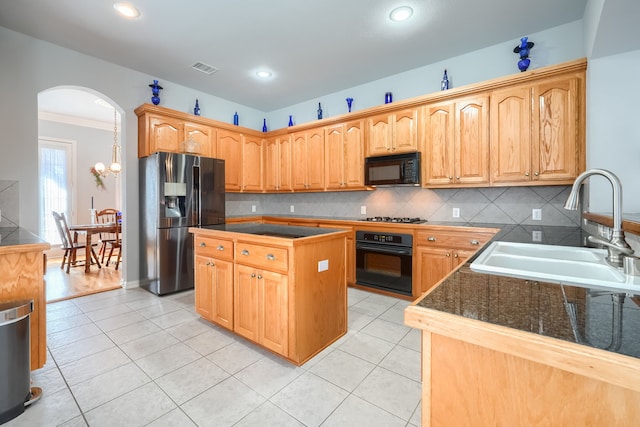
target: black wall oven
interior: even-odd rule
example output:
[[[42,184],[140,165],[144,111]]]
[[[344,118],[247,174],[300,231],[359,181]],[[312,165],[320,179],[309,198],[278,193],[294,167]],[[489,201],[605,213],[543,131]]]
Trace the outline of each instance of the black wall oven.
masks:
[[[404,295],[412,296],[412,235],[406,234],[373,232],[369,231],[356,231],[356,281],[358,285],[370,287]]]

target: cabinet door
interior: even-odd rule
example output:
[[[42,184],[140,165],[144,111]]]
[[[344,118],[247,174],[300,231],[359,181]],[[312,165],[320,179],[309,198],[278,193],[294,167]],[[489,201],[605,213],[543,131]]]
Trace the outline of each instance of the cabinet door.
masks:
[[[488,110],[489,106],[488,97],[484,96],[475,98],[460,100],[456,102],[455,109],[454,153],[455,163],[455,184],[480,184],[489,182],[489,117]]]
[[[245,191],[263,191],[263,140],[259,138],[244,136],[243,139],[242,150],[242,162],[248,166],[242,168],[243,173],[242,190]]]
[[[278,189],[282,191],[292,191],[292,152],[291,135],[286,135],[278,138],[278,142],[279,176],[279,182]]]
[[[295,190],[307,190],[307,150],[306,133],[298,133],[293,135],[292,152],[292,188]]]
[[[306,154],[307,178],[308,189],[321,190],[325,188],[324,173],[325,173],[324,166],[325,151],[324,142],[324,129],[321,128],[309,130],[307,133],[307,150]]]
[[[212,321],[230,330],[233,330],[233,306],[234,302],[233,295],[234,291],[233,286],[233,262],[214,259],[212,268],[214,273],[213,290],[213,304]]]
[[[418,247],[414,255],[418,257],[416,279],[414,279],[414,292],[418,292],[413,296],[418,296],[429,290],[452,271],[453,266],[452,255],[452,251],[448,249],[430,248]]]
[[[344,127],[344,133],[343,137],[344,143],[344,159],[343,163],[344,173],[343,180],[348,188],[355,188],[364,187],[364,121],[360,120],[357,121],[347,122]]]
[[[220,129],[217,133],[217,158],[225,160],[225,187],[227,191],[241,191],[242,169],[242,143],[241,134]]]
[[[533,127],[532,150],[533,180],[572,180],[578,176],[580,142],[578,138],[578,131],[580,123],[580,112],[578,95],[580,82],[576,76],[570,78],[556,79],[533,86]]]
[[[344,176],[345,170],[345,162],[343,124],[326,128],[325,145],[326,152],[325,167],[326,189],[339,189],[344,188],[346,184]]]
[[[393,153],[414,152],[418,150],[418,140],[417,136],[418,132],[418,108],[411,108],[404,110],[398,111],[393,114],[392,151]]]
[[[423,180],[423,185],[444,185],[453,184],[454,172],[454,103],[448,102],[424,107],[423,115],[424,119],[424,141],[425,147],[422,160],[424,165],[423,170],[424,175]]]
[[[254,268],[236,264],[234,278],[234,331],[240,335],[257,343],[258,339],[259,297],[259,289]]]
[[[205,319],[211,321],[213,320],[213,305],[214,279],[211,266],[212,258],[196,255],[195,258],[195,311]]]
[[[259,343],[265,347],[273,351],[286,356],[288,355],[288,289],[287,276],[272,272],[266,271],[257,271],[257,275],[260,291],[259,304],[260,302],[259,337]]]
[[[266,191],[277,191],[279,188],[279,177],[280,173],[279,160],[279,153],[278,138],[270,138],[265,141],[264,150],[264,187]]]
[[[184,124],[185,140],[189,142],[183,151],[189,153],[209,157],[215,157],[216,153],[216,130],[207,126],[187,122]],[[192,143],[196,147],[189,147]]]
[[[491,93],[490,108],[490,136],[491,158],[491,182],[495,183],[506,182],[517,182],[530,181],[531,161],[531,92],[529,86],[521,86],[503,90]]]
[[[373,156],[390,154],[392,148],[393,128],[393,116],[387,113],[367,118],[367,125],[368,137],[367,146],[367,156]]]
[[[150,128],[150,138],[149,142],[150,150],[149,154],[160,151],[177,153],[181,151],[181,144],[184,138],[184,128],[183,124],[180,120],[156,116],[151,116],[149,120]]]

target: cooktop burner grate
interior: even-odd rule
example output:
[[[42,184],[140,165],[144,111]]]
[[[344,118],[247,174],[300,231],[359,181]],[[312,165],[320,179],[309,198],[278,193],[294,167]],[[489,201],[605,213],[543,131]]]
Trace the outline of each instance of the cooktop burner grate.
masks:
[[[385,217],[378,216],[374,217],[370,217],[363,219],[363,221],[372,222],[377,222],[398,223],[423,223],[428,221],[421,218],[399,217]]]

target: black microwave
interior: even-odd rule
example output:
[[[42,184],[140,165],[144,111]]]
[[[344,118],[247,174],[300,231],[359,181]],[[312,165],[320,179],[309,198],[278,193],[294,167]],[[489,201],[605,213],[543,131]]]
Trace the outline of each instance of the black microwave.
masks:
[[[400,154],[365,158],[365,185],[373,186],[382,185],[409,185],[420,186],[420,152],[413,152]]]

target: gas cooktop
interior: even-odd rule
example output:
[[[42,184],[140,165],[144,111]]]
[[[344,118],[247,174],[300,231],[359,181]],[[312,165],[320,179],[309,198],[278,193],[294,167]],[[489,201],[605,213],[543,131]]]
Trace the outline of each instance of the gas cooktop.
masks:
[[[375,217],[369,217],[362,220],[362,221],[373,222],[401,223],[412,223],[414,224],[427,222],[427,220],[419,218],[399,217],[383,217],[377,216]]]

